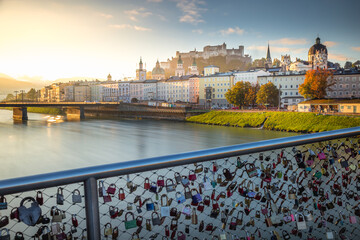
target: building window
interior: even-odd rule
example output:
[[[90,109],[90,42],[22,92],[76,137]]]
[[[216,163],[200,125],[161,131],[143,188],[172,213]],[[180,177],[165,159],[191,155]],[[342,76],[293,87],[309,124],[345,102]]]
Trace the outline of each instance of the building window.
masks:
[[[356,88],[356,85],[354,84],[353,83],[352,88]]]
[[[339,95],[342,95],[342,92],[339,92]]]
[[[339,88],[342,89],[342,84],[341,85],[340,83]]]
[[[347,106],[347,109],[350,110],[351,108],[351,106]]]

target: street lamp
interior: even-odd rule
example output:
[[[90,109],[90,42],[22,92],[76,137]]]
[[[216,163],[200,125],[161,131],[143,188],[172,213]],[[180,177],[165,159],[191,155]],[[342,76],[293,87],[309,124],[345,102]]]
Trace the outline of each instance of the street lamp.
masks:
[[[25,91],[24,90],[20,90],[22,99],[22,103],[24,99],[24,93]]]
[[[16,103],[17,101],[17,95],[18,91],[14,91],[16,95]]]

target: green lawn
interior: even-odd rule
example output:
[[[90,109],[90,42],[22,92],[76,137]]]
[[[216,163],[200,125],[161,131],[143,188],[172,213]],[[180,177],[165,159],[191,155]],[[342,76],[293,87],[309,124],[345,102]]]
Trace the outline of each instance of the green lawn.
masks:
[[[284,131],[301,132],[317,132],[333,130],[352,127],[360,126],[360,117],[355,117],[324,115],[317,115],[314,113],[282,112],[271,112],[259,113],[214,111],[211,112],[187,118],[187,121],[198,123],[230,126],[247,127],[259,127],[267,117],[264,127],[264,129]]]

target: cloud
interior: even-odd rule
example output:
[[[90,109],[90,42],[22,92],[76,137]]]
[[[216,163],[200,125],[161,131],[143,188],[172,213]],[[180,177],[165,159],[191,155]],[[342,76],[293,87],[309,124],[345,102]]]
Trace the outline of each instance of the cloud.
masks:
[[[352,47],[351,49],[356,51],[360,51],[360,47]]]
[[[138,31],[151,31],[151,29],[149,28],[147,28],[139,26],[127,24],[112,24],[114,25],[109,25],[109,27],[117,29],[130,29]]]
[[[205,22],[202,18],[202,17],[201,13],[206,11],[208,9],[204,8],[198,6],[201,5],[205,5],[205,2],[201,0],[177,0],[177,4],[176,6],[182,11],[183,15],[184,16],[181,16],[179,20],[180,22],[189,23],[195,25],[199,23],[203,23]]]
[[[285,38],[281,38],[283,39],[273,40],[268,42],[272,45],[303,45],[308,43],[308,41],[307,40],[303,38],[299,39]]]
[[[290,52],[291,50],[291,48],[283,47],[276,47],[272,46],[274,47],[270,47],[270,53],[280,53],[284,54]],[[265,54],[267,50],[267,46],[256,46],[252,45],[254,46],[249,46],[248,49],[253,50],[261,51],[264,52],[264,56],[267,54]]]
[[[328,47],[332,47],[338,44],[337,42],[329,41],[325,41],[323,44]]]
[[[151,2],[158,3],[162,2],[164,0],[147,0],[147,2]]]
[[[148,11],[147,12],[145,8],[138,8],[140,9],[135,9],[124,11],[124,13],[128,16],[130,20],[134,21],[138,21],[138,17],[146,17],[152,15],[152,13]]]
[[[107,19],[113,18],[114,17],[110,14],[103,13],[99,13],[99,16],[103,17]]]
[[[195,29],[191,31],[194,33],[201,34],[203,33],[203,30],[201,29]]]
[[[342,54],[333,54],[329,53],[328,56],[329,59],[339,61],[345,61],[349,60],[349,58]]]
[[[232,28],[230,27],[227,29],[220,30],[221,34],[223,35],[227,35],[234,34],[241,35],[245,32],[242,28],[241,30],[239,27]]]

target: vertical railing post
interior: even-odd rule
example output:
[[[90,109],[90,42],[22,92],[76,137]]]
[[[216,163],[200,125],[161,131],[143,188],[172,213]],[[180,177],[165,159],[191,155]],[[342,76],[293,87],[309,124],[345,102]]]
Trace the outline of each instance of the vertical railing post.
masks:
[[[86,220],[87,236],[89,240],[100,240],[100,225],[99,204],[98,199],[97,180],[94,178],[89,178],[84,182],[85,196],[85,200]]]

